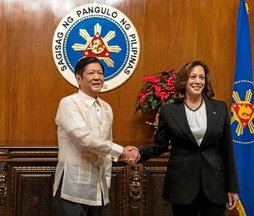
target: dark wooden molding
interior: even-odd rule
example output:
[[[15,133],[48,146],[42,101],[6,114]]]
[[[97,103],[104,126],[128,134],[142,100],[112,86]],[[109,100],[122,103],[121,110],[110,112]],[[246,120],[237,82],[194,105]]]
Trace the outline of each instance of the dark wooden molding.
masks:
[[[51,215],[52,203],[52,187],[54,180],[55,164],[49,165],[41,165],[31,164],[19,166],[18,164],[13,166],[11,171],[12,175],[11,179],[15,179],[14,180],[11,185],[11,203],[13,203],[12,207],[10,211],[10,215],[36,215],[40,212],[44,211],[44,215]]]
[[[130,215],[142,215],[142,174],[142,169],[141,164],[137,165],[130,166],[130,177],[129,187],[130,205]]]
[[[58,147],[28,147],[8,148],[0,148],[0,216],[54,216],[53,207],[53,201],[52,190],[54,179],[54,175],[57,162],[58,151]],[[105,215],[116,216],[172,216],[170,204],[162,198],[162,194],[164,179],[166,168],[169,158],[169,153],[165,153],[159,158],[154,158],[140,164],[132,166],[128,165],[121,159],[117,162],[113,162],[111,187],[109,195],[110,201]],[[238,216],[237,211],[227,212],[226,216]]]
[[[3,160],[7,159],[11,157],[10,154],[9,149],[0,148],[0,160],[3,159]]]
[[[0,210],[3,205],[4,205],[7,194],[7,166],[6,162],[0,162]]]
[[[6,148],[0,148],[0,159],[6,159],[25,158],[57,158],[58,152],[58,148],[56,147],[35,147],[37,148],[31,147],[14,147],[10,148],[4,147]]]

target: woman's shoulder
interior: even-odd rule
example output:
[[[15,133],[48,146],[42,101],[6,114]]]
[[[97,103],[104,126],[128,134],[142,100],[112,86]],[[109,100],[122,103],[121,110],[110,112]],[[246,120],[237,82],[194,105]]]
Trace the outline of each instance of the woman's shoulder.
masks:
[[[161,109],[173,109],[177,108],[183,104],[182,102],[174,102],[167,104],[163,104],[161,107]]]
[[[210,99],[206,98],[205,100],[210,103],[212,103],[216,105],[225,105],[226,103],[224,101],[215,99]]]
[[[215,108],[217,107],[219,109],[227,110],[227,105],[224,101],[215,99],[206,99],[205,101],[207,105],[209,104],[215,107]]]

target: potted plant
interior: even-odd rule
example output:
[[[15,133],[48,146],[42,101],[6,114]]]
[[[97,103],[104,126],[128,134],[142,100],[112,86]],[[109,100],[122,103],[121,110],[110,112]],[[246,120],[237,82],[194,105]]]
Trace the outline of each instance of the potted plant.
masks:
[[[141,86],[140,92],[137,97],[135,105],[136,111],[137,112],[138,111],[142,114],[146,113],[150,110],[154,110],[158,112],[161,105],[165,103],[169,103],[173,102],[172,96],[174,93],[174,83],[176,78],[177,72],[177,70],[173,69],[169,70],[164,70],[154,76],[147,76],[143,78],[146,81],[144,85]],[[154,123],[147,122],[148,124],[153,125],[157,128],[158,120],[158,116],[157,114],[157,119]]]

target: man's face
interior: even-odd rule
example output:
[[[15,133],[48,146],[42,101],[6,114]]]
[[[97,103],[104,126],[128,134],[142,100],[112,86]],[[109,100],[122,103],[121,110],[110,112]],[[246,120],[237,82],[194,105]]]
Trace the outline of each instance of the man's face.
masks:
[[[98,63],[91,63],[86,66],[82,75],[83,76],[76,74],[76,78],[81,90],[88,95],[95,98],[97,97],[99,93],[103,86],[104,80],[104,76],[102,68],[100,64]]]

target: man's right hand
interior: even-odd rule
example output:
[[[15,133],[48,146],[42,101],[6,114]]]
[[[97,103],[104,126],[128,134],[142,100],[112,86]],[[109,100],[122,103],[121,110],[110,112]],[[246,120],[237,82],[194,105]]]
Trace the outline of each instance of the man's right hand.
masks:
[[[121,156],[124,160],[126,162],[131,165],[135,164],[136,163],[140,160],[141,156],[140,157],[139,149],[137,147],[133,146],[128,146],[124,147],[122,154],[121,155]]]

